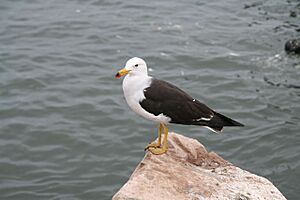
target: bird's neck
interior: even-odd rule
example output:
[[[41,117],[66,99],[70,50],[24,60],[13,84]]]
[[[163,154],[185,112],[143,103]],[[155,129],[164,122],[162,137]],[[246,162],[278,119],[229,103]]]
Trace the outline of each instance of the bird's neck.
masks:
[[[123,81],[123,88],[124,94],[129,95],[133,95],[134,92],[143,91],[143,89],[144,89],[150,86],[152,77],[148,76],[147,74],[143,75],[133,75],[127,74]]]

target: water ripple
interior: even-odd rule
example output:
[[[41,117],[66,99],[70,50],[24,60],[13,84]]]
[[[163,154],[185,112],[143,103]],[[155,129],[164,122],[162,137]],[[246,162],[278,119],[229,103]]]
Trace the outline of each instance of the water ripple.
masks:
[[[284,42],[294,36],[299,27],[297,18],[289,17],[289,11],[297,10],[297,2],[272,1],[244,4],[238,1],[218,2],[174,1],[172,5],[161,1],[153,1],[149,4],[133,1],[78,0],[65,2],[55,1],[2,1],[0,8],[1,15],[0,40],[0,96],[0,197],[10,199],[109,199],[127,180],[134,168],[144,155],[143,147],[156,137],[156,125],[140,118],[130,111],[122,95],[121,80],[114,80],[114,75],[129,57],[138,56],[146,58],[152,76],[172,82],[216,110],[244,123],[246,127],[239,129],[229,128],[219,135],[211,134],[204,128],[192,126],[170,125],[170,130],[198,139],[210,150],[216,152],[234,164],[271,179],[289,199],[298,199],[298,194],[300,158],[295,152],[299,152],[299,79],[299,58],[288,56],[282,50]]]

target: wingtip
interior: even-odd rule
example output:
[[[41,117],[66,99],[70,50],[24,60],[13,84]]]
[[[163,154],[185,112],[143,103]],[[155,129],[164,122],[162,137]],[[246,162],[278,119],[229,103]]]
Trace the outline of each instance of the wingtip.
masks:
[[[237,126],[244,127],[245,125],[239,122],[235,121],[233,122],[235,122],[234,125],[235,126]]]

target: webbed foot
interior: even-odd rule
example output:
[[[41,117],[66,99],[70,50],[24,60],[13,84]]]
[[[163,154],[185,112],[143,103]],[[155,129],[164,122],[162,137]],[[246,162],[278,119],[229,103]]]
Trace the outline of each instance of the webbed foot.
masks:
[[[158,148],[152,147],[148,148],[148,150],[152,153],[156,155],[160,155],[166,153],[168,149],[169,148],[164,146],[162,147],[156,147]]]
[[[152,142],[146,146],[144,150],[146,151],[147,150],[150,148],[159,148],[160,146],[160,144],[158,142],[154,141]]]

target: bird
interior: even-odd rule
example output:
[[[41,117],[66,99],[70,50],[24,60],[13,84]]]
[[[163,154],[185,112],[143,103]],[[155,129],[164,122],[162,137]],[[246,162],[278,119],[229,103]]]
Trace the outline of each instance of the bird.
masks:
[[[141,116],[158,124],[158,139],[148,144],[145,149],[156,155],[160,155],[166,153],[168,149],[168,125],[174,123],[174,124],[193,125],[202,126],[207,128],[214,132],[221,132],[225,126],[244,126],[243,124],[221,114],[215,111],[191,96],[176,86],[166,81],[157,79],[148,75],[147,63],[142,59],[137,57],[133,57],[126,62],[125,67],[118,71],[114,77],[118,79],[125,75],[122,86],[125,99],[129,107],[136,113]],[[164,135],[162,142],[162,131]]]

